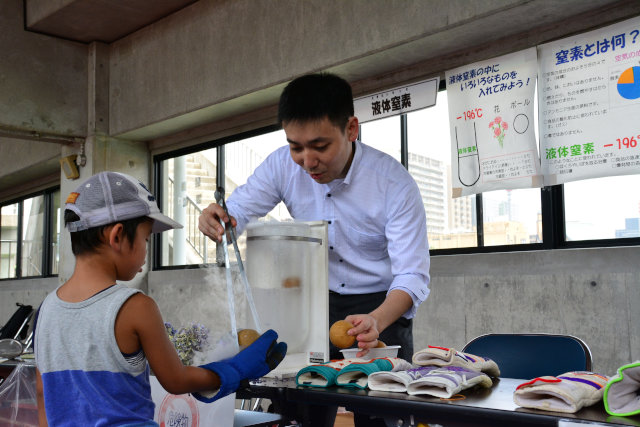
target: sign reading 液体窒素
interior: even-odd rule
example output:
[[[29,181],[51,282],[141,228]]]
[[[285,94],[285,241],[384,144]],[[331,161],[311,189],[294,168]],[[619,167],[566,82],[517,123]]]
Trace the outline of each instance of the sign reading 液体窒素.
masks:
[[[418,110],[435,105],[439,82],[439,78],[433,78],[428,80],[408,85],[395,88],[358,98],[354,99],[354,104],[355,114],[360,123],[371,121]]]

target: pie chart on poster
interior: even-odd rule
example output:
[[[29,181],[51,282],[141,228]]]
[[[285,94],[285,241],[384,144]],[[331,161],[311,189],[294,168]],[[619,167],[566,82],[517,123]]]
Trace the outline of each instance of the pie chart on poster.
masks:
[[[617,83],[617,89],[619,93],[623,98],[632,100],[640,98],[640,66],[635,66],[625,70],[620,76]]]

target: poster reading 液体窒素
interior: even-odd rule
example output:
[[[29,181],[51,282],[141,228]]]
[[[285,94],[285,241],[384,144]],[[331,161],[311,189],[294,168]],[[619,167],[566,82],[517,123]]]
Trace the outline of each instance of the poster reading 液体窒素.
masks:
[[[640,173],[640,18],[637,17],[611,26],[539,46],[539,130],[541,163],[545,185],[553,185],[571,181],[599,177]]]
[[[539,187],[543,184],[539,168],[540,163],[534,129],[534,102],[537,67],[536,48],[526,50],[460,67],[446,73],[452,154],[452,197],[458,197],[493,190]]]

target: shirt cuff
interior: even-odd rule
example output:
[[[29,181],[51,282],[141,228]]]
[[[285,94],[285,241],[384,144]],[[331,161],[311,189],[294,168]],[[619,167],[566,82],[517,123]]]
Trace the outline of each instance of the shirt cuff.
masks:
[[[412,275],[408,274],[406,275],[396,276],[393,281],[390,287],[389,292],[393,290],[400,290],[408,294],[412,298],[413,304],[411,308],[401,316],[411,320],[415,315],[420,304],[426,300],[430,292],[428,278],[424,278],[420,275]]]
[[[227,208],[229,212],[229,215],[235,218],[237,223],[235,230],[238,237],[244,232],[246,227],[249,222],[249,219],[242,216],[234,214],[234,206],[233,202],[229,201],[227,203]]]

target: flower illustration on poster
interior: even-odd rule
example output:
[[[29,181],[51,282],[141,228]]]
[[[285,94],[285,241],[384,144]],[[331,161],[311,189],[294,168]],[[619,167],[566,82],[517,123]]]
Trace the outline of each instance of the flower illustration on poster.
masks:
[[[497,139],[499,143],[501,148],[503,148],[503,144],[505,135],[505,132],[508,128],[508,124],[504,121],[502,121],[502,118],[498,116],[493,121],[489,123],[489,128],[491,128],[493,132],[493,137]]]

